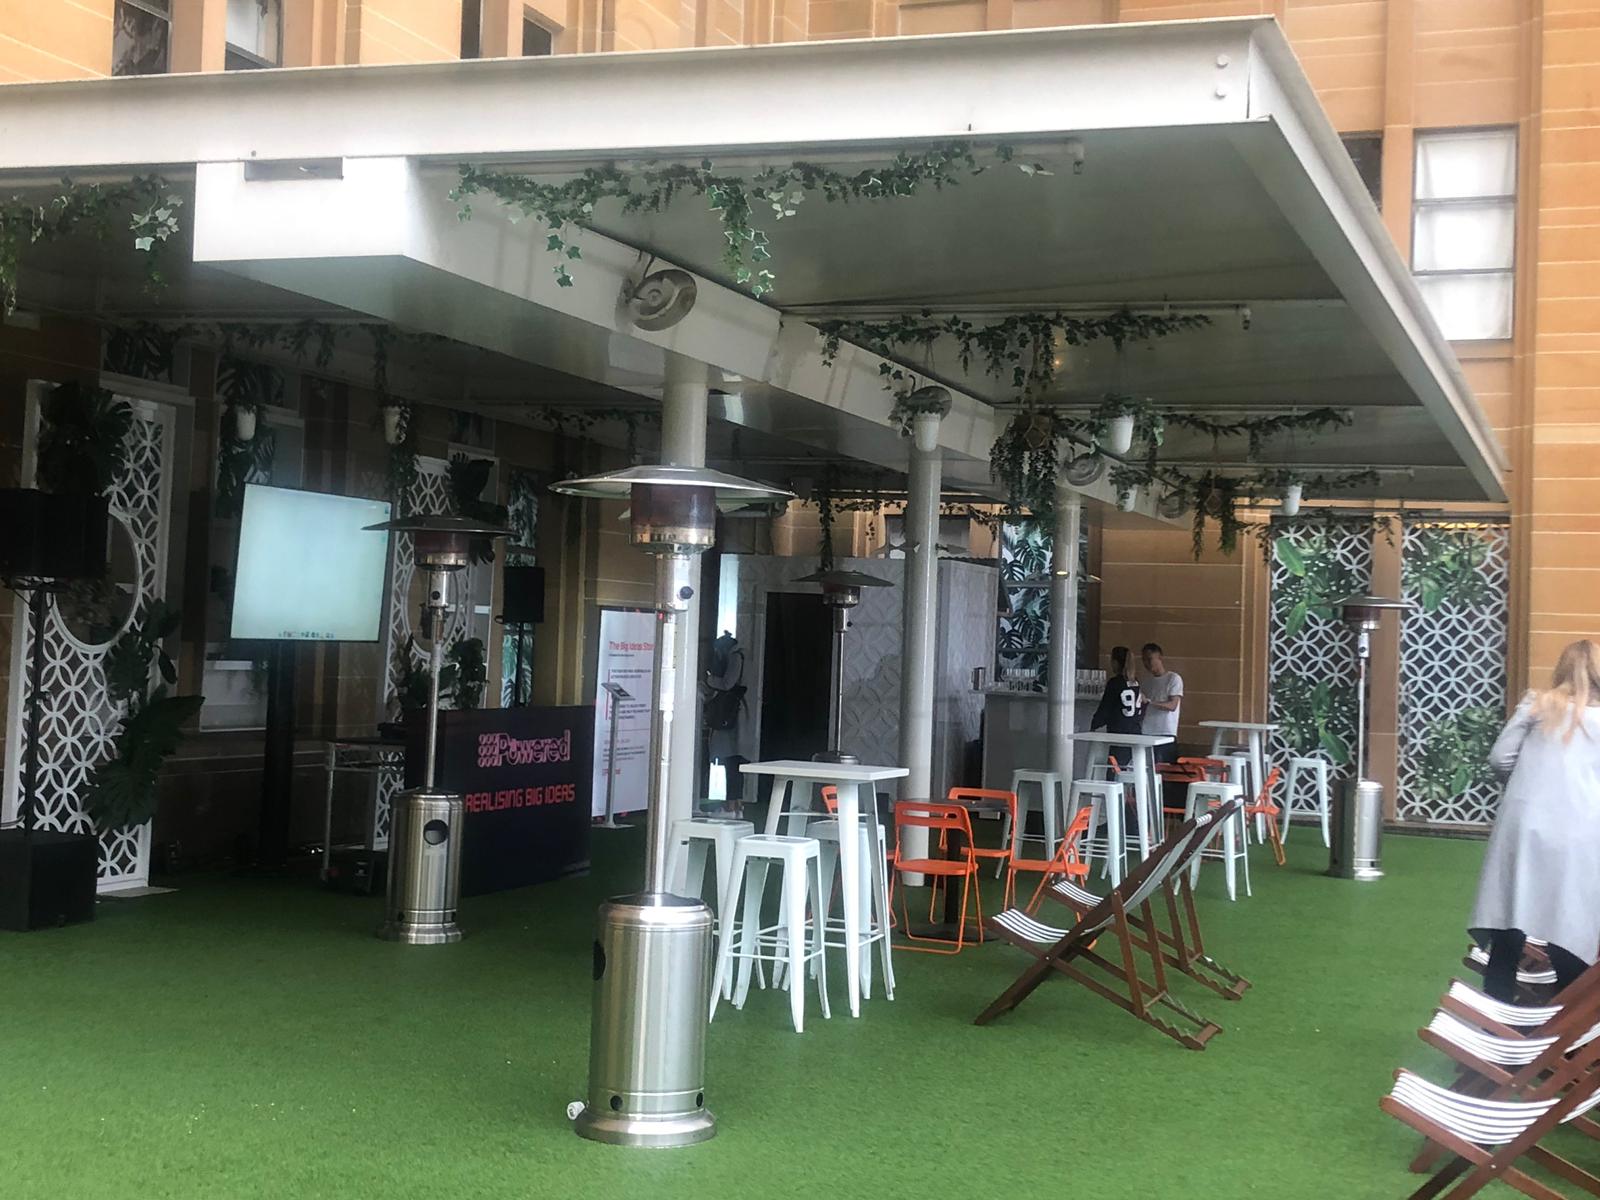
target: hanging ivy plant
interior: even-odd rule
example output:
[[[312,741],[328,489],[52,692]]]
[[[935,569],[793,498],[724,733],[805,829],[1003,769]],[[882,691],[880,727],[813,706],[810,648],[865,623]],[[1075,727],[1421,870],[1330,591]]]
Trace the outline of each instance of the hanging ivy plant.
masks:
[[[1198,414],[1169,411],[1166,415],[1167,424],[1211,437],[1214,442],[1243,436],[1248,439],[1248,457],[1253,462],[1260,460],[1267,439],[1284,434],[1302,432],[1313,434],[1353,425],[1354,417],[1351,410],[1323,407],[1304,411],[1295,411],[1242,418],[1235,421],[1216,421]]]
[[[1018,313],[996,319],[972,320],[956,314],[936,315],[931,309],[881,320],[837,319],[813,321],[822,338],[821,354],[825,364],[832,364],[847,341],[886,358],[930,360],[939,343],[951,342],[963,372],[979,363],[987,374],[1007,381],[1018,394],[1035,399],[1046,395],[1055,379],[1057,348],[1107,340],[1120,347],[1210,325],[1210,318],[1202,314],[1152,314],[1122,308],[1109,313],[1088,316],[1052,311]],[[880,369],[891,387],[894,373]]]
[[[589,168],[563,182],[545,182],[525,175],[495,172],[464,163],[449,197],[458,203],[461,220],[472,217],[471,197],[487,194],[523,217],[536,220],[547,230],[545,248],[555,259],[552,269],[559,287],[572,287],[571,264],[582,258],[580,232],[593,223],[601,204],[614,204],[622,214],[665,211],[683,193],[703,198],[720,224],[725,245],[721,261],[731,280],[759,297],[772,291],[775,283],[767,234],[755,224],[755,211],[770,213],[773,222],[795,218],[806,199],[818,195],[826,202],[864,201],[909,196],[929,186],[937,190],[986,171],[969,142],[953,142],[924,151],[900,153],[889,163],[847,174],[804,160],[765,167],[748,176],[718,171],[709,157],[696,164],[612,162]],[[1015,163],[1027,175],[1049,175],[1041,163]],[[1000,163],[1012,163],[1012,149],[1001,145],[993,152]]]
[[[157,808],[159,770],[181,741],[183,726],[197,714],[204,701],[203,696],[170,696],[166,689],[177,681],[176,667],[163,648],[163,642],[178,631],[181,615],[161,601],[153,601],[139,622],[130,627],[113,645],[106,656],[107,695],[112,704],[123,709],[113,757],[93,768],[84,795],[84,807],[97,828],[108,832],[139,826],[152,819]],[[162,681],[151,690],[152,670]]]
[[[949,414],[952,404],[952,397],[948,389],[935,385],[924,385],[916,388],[903,388],[896,392],[888,419],[890,424],[898,429],[902,437],[912,437],[916,416],[930,414],[942,416]]]
[[[22,252],[30,246],[48,244],[86,228],[109,241],[120,227],[134,250],[144,254],[148,286],[158,288],[165,283],[162,266],[167,243],[179,231],[177,212],[183,201],[160,176],[145,176],[118,184],[82,184],[63,178],[55,194],[41,203],[16,194],[0,201],[0,315],[8,316],[16,309],[18,273]]]
[[[1203,556],[1207,521],[1215,521],[1217,528],[1217,547],[1223,554],[1232,554],[1248,526],[1240,517],[1237,510],[1240,499],[1240,485],[1238,480],[1214,473],[1206,473],[1193,482],[1192,547],[1193,557],[1197,560]]]
[[[991,447],[990,465],[991,477],[1005,488],[1007,506],[1012,513],[1030,512],[1047,525],[1052,520],[1056,479],[1060,464],[1058,442],[1068,431],[1061,417],[1053,409],[1019,411],[1008,423]]]

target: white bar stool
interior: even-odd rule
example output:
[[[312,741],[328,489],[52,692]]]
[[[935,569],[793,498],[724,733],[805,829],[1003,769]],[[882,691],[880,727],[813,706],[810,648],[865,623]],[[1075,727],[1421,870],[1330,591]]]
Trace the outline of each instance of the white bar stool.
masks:
[[[742,838],[736,846],[733,864],[734,879],[728,919],[722,922],[709,1016],[713,1017],[737,957],[740,975],[731,1002],[741,1010],[748,996],[753,964],[764,961],[786,963],[792,1022],[797,1033],[803,1032],[805,989],[809,966],[814,963],[822,1016],[829,1018],[824,941],[825,904],[820,865],[820,843],[814,838],[783,835],[756,834]],[[774,861],[782,870],[779,918],[777,924],[763,928],[760,917],[768,871]],[[817,919],[807,920],[807,899]]]
[[[1017,829],[1013,840],[1010,813],[1004,815],[1001,836],[1002,844],[1010,844],[1015,852],[1020,852],[1023,842],[1042,843],[1045,848],[1045,859],[1053,856],[1059,843],[1064,816],[1062,782],[1059,774],[1054,771],[1017,769],[1012,772],[1010,790],[1017,798]],[[1043,837],[1026,833],[1028,812],[1032,811],[1028,792],[1024,790],[1024,783],[1037,786],[1043,829]]]
[[[1281,819],[1280,839],[1287,840],[1292,816],[1319,816],[1324,846],[1330,846],[1330,801],[1329,764],[1321,758],[1296,756],[1290,759]],[[1302,770],[1310,776],[1313,794],[1310,805],[1296,803],[1296,791],[1297,777]]]
[[[1253,802],[1260,792],[1261,782],[1256,776],[1255,758],[1246,750],[1233,750],[1222,753],[1220,760],[1228,764],[1228,782],[1239,785],[1247,802]],[[1265,818],[1258,814],[1255,821],[1256,844],[1264,844],[1266,840]]]
[[[1108,875],[1114,887],[1120,884],[1124,873],[1127,844],[1123,827],[1125,791],[1120,782],[1085,779],[1073,781],[1071,793],[1071,806],[1074,812],[1085,807],[1091,808],[1088,837],[1084,841],[1085,861],[1091,863],[1097,855],[1105,857],[1104,875]],[[1106,834],[1103,838],[1098,835],[1102,813],[1105,821]]]
[[[715,853],[716,883],[714,933],[719,930],[728,908],[733,877],[733,866],[737,841],[756,832],[752,822],[730,818],[697,817],[680,819],[673,823],[671,843],[668,850],[667,874],[668,888],[673,894],[691,897],[702,897],[708,850]],[[731,999],[731,981],[726,995]]]
[[[824,945],[831,949],[845,949],[843,916],[832,917],[832,901],[836,884],[843,885],[839,849],[839,823],[834,817],[811,820],[805,836],[816,838],[819,844],[823,903],[820,910],[825,916]],[[871,999],[873,944],[890,936],[886,893],[874,888],[870,871],[863,869],[858,878],[858,907],[864,916],[861,946],[861,991],[863,999]],[[864,821],[858,828],[859,860],[865,865],[872,850],[872,829]],[[893,978],[886,977],[883,984],[886,998],[893,1000]],[[781,960],[774,972],[774,986],[782,984],[784,966]],[[883,830],[877,826],[878,842],[882,844]],[[780,933],[780,956],[784,937]]]
[[[1230,820],[1224,823],[1221,832],[1223,845],[1220,850],[1208,847],[1195,861],[1191,871],[1191,887],[1197,884],[1202,858],[1221,858],[1225,866],[1226,880],[1230,901],[1236,900],[1236,864],[1242,860],[1246,896],[1251,896],[1248,860],[1248,828],[1242,805]],[[1186,795],[1185,814],[1191,820],[1203,810],[1242,797],[1242,788],[1238,783],[1198,781],[1189,784]]]

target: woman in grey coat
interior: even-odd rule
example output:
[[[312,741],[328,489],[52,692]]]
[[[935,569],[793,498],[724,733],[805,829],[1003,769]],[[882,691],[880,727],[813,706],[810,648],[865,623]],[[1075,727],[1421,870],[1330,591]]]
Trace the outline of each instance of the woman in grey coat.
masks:
[[[1551,690],[1526,695],[1491,749],[1490,764],[1506,782],[1503,800],[1488,847],[1471,924],[1472,935],[1491,950],[1484,983],[1488,994],[1507,1003],[1515,1000],[1517,970],[1527,937],[1549,942],[1549,957],[1563,988],[1600,956],[1600,649],[1586,639],[1568,646],[1560,656]]]

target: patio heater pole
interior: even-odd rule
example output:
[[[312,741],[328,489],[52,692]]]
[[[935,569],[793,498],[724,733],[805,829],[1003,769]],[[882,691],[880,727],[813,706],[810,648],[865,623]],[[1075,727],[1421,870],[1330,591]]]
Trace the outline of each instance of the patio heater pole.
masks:
[[[700,720],[700,603],[698,555],[694,561],[694,593],[673,622],[676,636],[671,757],[671,770],[666,785],[666,809],[672,821],[693,817],[699,784]],[[669,352],[665,364],[662,402],[661,457],[665,464],[699,469],[705,467],[709,401],[708,370],[706,364]]]
[[[1074,779],[1074,746],[1077,660],[1078,552],[1081,524],[1081,495],[1069,486],[1062,472],[1055,479],[1054,512],[1056,525],[1052,541],[1051,618],[1048,652],[1048,707],[1050,759],[1049,769],[1060,778],[1063,803]]]
[[[794,580],[798,583],[816,583],[821,586],[824,604],[832,613],[831,677],[828,748],[812,757],[816,762],[856,763],[859,759],[841,749],[844,693],[844,655],[845,635],[849,628],[851,611],[860,604],[862,587],[892,587],[890,582],[865,573],[845,570],[821,570]]]
[[[714,539],[717,504],[737,506],[788,496],[779,490],[697,467],[642,466],[552,486],[557,493],[600,499],[630,500],[632,544],[655,557],[657,639],[652,674],[651,770],[648,783],[645,880],[643,891],[613,898],[600,906],[594,952],[594,985],[587,1097],[567,1108],[577,1134],[591,1140],[627,1146],[673,1147],[699,1143],[715,1135],[715,1120],[704,1104],[704,1053],[711,984],[712,912],[701,900],[668,894],[667,857],[673,820],[668,804],[673,761],[675,687],[675,624],[694,598],[693,565]]]
[[[431,641],[429,694],[422,785],[399,792],[392,804],[384,918],[377,931],[379,939],[413,945],[437,945],[458,942],[463,935],[458,920],[461,842],[464,823],[463,797],[436,787],[440,680],[448,614],[457,602],[451,598],[461,571],[469,565],[472,539],[506,536],[510,530],[441,514],[420,514],[384,522],[370,529],[412,534],[413,559],[426,581],[419,615],[421,636]]]
[[[1374,881],[1384,876],[1380,866],[1383,807],[1382,783],[1367,777],[1368,753],[1367,717],[1371,634],[1377,629],[1384,611],[1403,611],[1410,606],[1405,601],[1366,595],[1352,595],[1337,603],[1343,620],[1356,629],[1358,662],[1356,748],[1352,778],[1345,782],[1333,812],[1334,835],[1331,842],[1329,875],[1361,881]]]

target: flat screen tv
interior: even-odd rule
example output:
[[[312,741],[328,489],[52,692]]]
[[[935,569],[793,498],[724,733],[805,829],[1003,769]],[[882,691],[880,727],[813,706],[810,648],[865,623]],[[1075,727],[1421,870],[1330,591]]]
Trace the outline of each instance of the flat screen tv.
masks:
[[[376,642],[380,636],[389,534],[364,528],[390,519],[389,502],[250,484],[244,494],[231,629],[234,639],[309,641]]]

